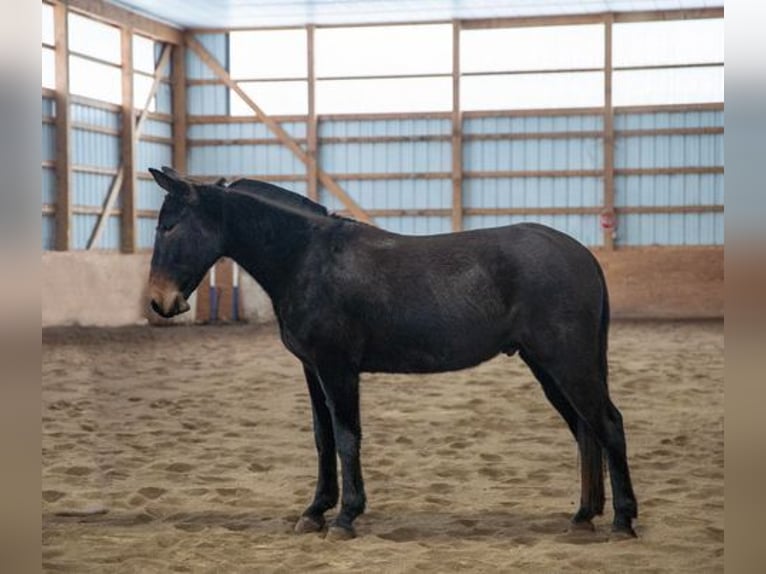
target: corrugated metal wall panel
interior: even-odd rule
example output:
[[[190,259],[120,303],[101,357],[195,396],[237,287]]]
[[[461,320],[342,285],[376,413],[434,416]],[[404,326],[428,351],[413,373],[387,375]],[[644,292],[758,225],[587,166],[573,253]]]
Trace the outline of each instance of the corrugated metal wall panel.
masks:
[[[44,123],[42,124],[42,161],[50,161],[55,160],[56,154],[55,150],[56,148],[56,130],[55,125]]]
[[[441,135],[451,135],[451,121],[447,119],[388,119],[384,120],[321,120],[318,124],[318,137],[354,137],[387,136]]]
[[[171,166],[173,161],[173,146],[154,142],[140,141],[136,147],[136,172],[148,172],[148,167],[159,168],[166,165]]]
[[[245,139],[264,138],[273,139],[276,143],[277,139],[264,123],[256,122],[238,123],[226,123],[192,124],[187,129],[188,138],[192,140],[199,139]],[[281,122],[281,127],[290,135],[295,138],[306,138],[306,122]]]
[[[195,39],[201,43],[224,67],[228,69],[228,34],[224,33],[214,33],[210,34],[194,34]],[[216,79],[216,76],[208,67],[197,55],[193,50],[189,49],[186,52],[186,71],[188,79]]]
[[[74,214],[72,217],[72,237],[74,249],[86,249],[88,241],[97,221],[97,216],[90,214]],[[119,216],[110,216],[107,221],[98,244],[93,248],[102,249],[119,249],[120,243],[120,220]]]
[[[629,167],[640,168],[693,167],[723,166],[724,158],[723,134],[710,134],[708,135],[664,135],[625,137],[617,137],[615,144],[615,165],[616,169]]]
[[[121,113],[74,103],[70,107],[70,118],[73,123],[83,123],[117,130],[121,129]]]
[[[464,217],[464,226],[466,230],[508,225],[526,222],[535,222],[553,227],[568,234],[587,246],[598,246],[603,244],[603,237],[598,215],[472,215]]]
[[[187,112],[191,115],[227,115],[229,110],[229,91],[227,87],[215,85],[187,86]],[[196,38],[224,67],[228,69],[228,34],[196,34]],[[193,50],[186,50],[186,70],[188,79],[216,79],[217,77],[197,55]]]
[[[621,244],[630,245],[722,245],[724,241],[724,213],[690,213],[688,214],[624,214],[619,216],[617,232]]]
[[[452,193],[452,185],[450,179],[422,180],[343,180],[342,185],[343,189],[364,209],[451,209]],[[326,189],[322,188],[319,200],[331,210],[341,210],[345,209],[342,203],[329,193]]]
[[[615,130],[634,129],[653,129],[707,127],[724,127],[724,111],[699,111],[697,112],[649,113],[616,113],[614,123]]]
[[[158,87],[156,94],[156,112],[172,114],[172,89],[170,83],[162,82]]]
[[[596,115],[575,115],[571,116],[536,116],[464,118],[463,133],[467,135],[476,134],[565,132],[574,131],[594,131],[603,129],[603,117]]]
[[[305,167],[292,152],[280,144],[272,145],[242,145],[220,146],[195,146],[189,148],[188,173],[192,175],[248,175],[268,180],[268,175],[305,175]]]
[[[108,192],[115,176],[99,174],[79,172],[74,172],[71,177],[72,185],[72,206],[81,206],[102,207],[105,201]],[[120,206],[120,196],[118,195],[116,207]]]
[[[615,176],[615,202],[618,207],[651,206],[714,205],[721,205],[724,201],[724,174],[676,174],[669,175]]]
[[[110,168],[117,168],[120,163],[120,141],[118,137],[106,134],[79,129],[72,129],[71,134],[71,155],[73,164]]]
[[[137,245],[138,249],[151,249],[154,244],[155,233],[157,222],[157,218],[139,217],[137,219]]]
[[[55,169],[42,167],[42,203],[52,205],[56,203],[57,198],[56,189],[57,181]]]
[[[51,250],[55,248],[55,216],[51,215],[42,215],[42,250]]]
[[[410,173],[447,172],[451,170],[451,143],[442,141],[427,142],[360,143],[347,144],[343,143],[331,144],[322,144],[319,151],[319,161],[323,169],[331,173]]]
[[[499,208],[508,207],[517,208],[540,207],[595,207],[603,205],[603,188],[602,179],[597,177],[546,177],[536,178],[521,177],[517,178],[465,178],[463,185],[463,206],[470,208]]]
[[[173,137],[173,125],[172,123],[151,119],[147,119],[143,125],[142,135],[171,138]]]
[[[227,115],[229,111],[228,91],[227,87],[203,85],[201,86],[187,86],[187,113],[190,115]]]
[[[463,170],[468,171],[542,170],[586,170],[601,169],[603,165],[603,141],[599,138],[571,139],[485,140],[471,140],[463,143]]]
[[[164,191],[156,184],[154,180],[142,179],[137,179],[136,186],[136,210],[158,210],[161,208],[165,195]]]
[[[615,168],[655,168],[722,167],[724,163],[724,140],[722,134],[655,135],[623,137],[618,132],[615,145]],[[615,176],[615,202],[618,207],[659,207],[724,205],[724,178],[723,174],[665,174],[657,175]],[[618,217],[617,242],[622,245],[678,245],[723,244],[723,214],[711,213],[653,213],[623,214]],[[618,114],[615,120],[616,129],[642,129],[646,130],[676,128],[723,127],[724,111],[693,111],[695,112],[629,113]]]
[[[55,101],[51,98],[42,97],[42,118],[51,118],[55,117]]]

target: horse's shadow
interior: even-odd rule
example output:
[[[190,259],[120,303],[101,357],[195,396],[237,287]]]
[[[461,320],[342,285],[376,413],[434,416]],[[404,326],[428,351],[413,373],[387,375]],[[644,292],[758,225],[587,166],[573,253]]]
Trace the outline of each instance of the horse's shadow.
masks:
[[[600,543],[608,540],[608,525],[596,525],[595,531],[570,531],[569,515],[559,512],[544,514],[513,511],[462,511],[456,512],[421,510],[386,512],[373,511],[361,516],[356,524],[357,534],[362,537],[375,537],[395,543],[462,539],[469,540],[496,541],[516,546],[531,546],[545,539],[574,544]],[[186,511],[159,516],[145,511],[125,512],[120,511],[78,516],[47,513],[43,517],[44,524],[80,523],[102,527],[139,528],[150,523],[168,524],[179,530],[193,533],[212,528],[222,528],[235,532],[244,532],[268,535],[294,535],[293,526],[299,517],[298,513],[287,515],[262,515],[246,511],[233,512],[212,510]]]

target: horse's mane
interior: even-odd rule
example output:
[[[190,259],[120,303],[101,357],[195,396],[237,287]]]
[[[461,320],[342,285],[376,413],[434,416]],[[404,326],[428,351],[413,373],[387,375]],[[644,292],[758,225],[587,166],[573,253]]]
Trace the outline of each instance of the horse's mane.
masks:
[[[271,184],[266,182],[248,179],[239,179],[226,186],[226,190],[236,190],[241,192],[245,192],[258,198],[265,199],[271,202],[282,204],[301,211],[307,211],[314,214],[327,216],[330,215],[325,207],[299,194]]]

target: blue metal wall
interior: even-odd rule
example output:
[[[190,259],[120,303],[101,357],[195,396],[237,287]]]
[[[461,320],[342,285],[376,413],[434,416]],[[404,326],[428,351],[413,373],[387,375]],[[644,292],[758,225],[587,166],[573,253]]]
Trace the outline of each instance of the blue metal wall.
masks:
[[[172,91],[170,83],[163,81],[158,86],[155,98],[154,116],[149,116],[143,123],[135,151],[135,168],[136,172],[135,193],[136,226],[135,231],[137,249],[148,249],[153,246],[157,217],[156,212],[160,209],[163,197],[163,193],[148,172],[149,167],[157,168],[164,165],[173,166],[173,124],[171,120],[172,108]],[[163,47],[161,43],[154,42],[154,56],[155,66],[159,62]],[[173,71],[170,60],[161,72],[164,77],[169,77]]]
[[[589,246],[603,245],[599,214],[604,204],[604,124],[602,113],[576,113],[561,111],[532,116],[503,113],[465,113],[463,123],[463,225],[467,230],[534,220],[561,229]],[[682,244],[723,244],[723,173],[678,173],[687,168],[723,167],[723,136],[719,133],[673,134],[626,134],[624,130],[650,130],[684,128],[723,128],[723,111],[642,112],[623,110],[615,115],[615,207],[633,211],[618,215],[617,245]],[[322,116],[318,124],[318,162],[364,210],[379,211],[374,217],[377,224],[391,231],[416,234],[451,231],[451,120],[447,117],[420,117],[413,115],[406,118]],[[298,159],[275,139],[262,122],[237,120],[231,122],[189,123],[188,172],[198,176],[253,176],[305,194],[306,169]],[[228,115],[228,89],[224,86],[188,86],[188,112],[191,117]],[[226,68],[228,44],[226,34],[206,34],[196,36]],[[189,78],[210,79],[216,77],[191,50],[186,55]],[[675,213],[639,212],[677,206],[716,206],[717,212]],[[292,118],[281,125],[305,147],[306,123]],[[318,199],[333,211],[345,210],[345,206],[327,190],[320,186]],[[660,175],[620,173],[624,170],[657,168],[671,170]],[[531,210],[531,214],[487,213],[492,210]],[[569,208],[579,213],[544,213]],[[384,142],[364,141],[364,138],[386,137]],[[258,138],[264,142],[248,143],[234,141]]]
[[[273,182],[288,189],[306,195],[306,169],[297,157],[280,143],[262,122],[254,121],[237,121],[199,124],[189,123],[187,130],[187,170],[190,175],[231,178],[245,176]],[[226,86],[193,85],[187,87],[187,110],[190,117],[229,115],[229,90]],[[224,67],[228,69],[228,40],[226,34],[202,34],[195,36],[203,45]],[[217,78],[192,50],[187,50],[186,68],[189,79],[214,79]],[[281,125],[294,138],[305,139],[307,130],[305,121],[284,121]],[[257,139],[265,141],[255,144],[225,143],[225,140],[238,140]],[[199,140],[220,140],[215,144],[205,144]]]
[[[121,126],[121,112],[73,102],[70,106],[70,116],[73,126],[70,133],[70,145],[72,170],[70,191],[72,200],[71,240],[73,249],[85,249],[97,221],[97,215],[78,208],[101,208],[104,202],[121,161],[120,135],[116,134],[104,133],[88,128],[106,128],[112,130],[119,130]],[[110,215],[104,231],[94,248],[116,250],[120,248],[120,217]],[[119,208],[121,202],[119,197],[114,207]]]
[[[471,117],[464,119],[463,169],[466,175],[463,181],[463,206],[467,211],[464,221],[464,229],[473,229],[532,221],[555,227],[571,235],[586,245],[595,246],[602,244],[602,234],[597,214],[492,214],[472,215],[471,210],[519,208],[592,208],[596,211],[603,203],[603,184],[600,172],[603,168],[603,140],[591,133],[603,130],[603,118],[599,115],[547,115],[511,117],[503,116]],[[489,175],[485,172],[565,172],[583,171],[597,172],[592,175],[553,175],[498,177]],[[472,177],[471,172],[483,172],[481,177]],[[519,134],[526,134],[523,139],[511,139]],[[564,131],[571,137],[559,137]],[[493,139],[481,139],[484,135]]]
[[[653,208],[687,206],[722,206],[724,202],[724,146],[723,133],[671,135],[620,135],[621,130],[653,130],[673,128],[724,128],[724,115],[722,111],[693,111],[670,113],[622,113],[615,116],[616,141],[615,146],[615,201],[618,208]],[[724,217],[722,212],[699,213],[627,213],[618,216],[617,243],[623,245],[722,245],[724,241]],[[670,168],[681,170],[688,168],[720,168],[720,173],[684,173],[619,175],[619,169]]]
[[[54,124],[50,123],[55,117],[55,104],[52,98],[42,97],[42,162],[49,162],[55,160],[55,147],[56,129]],[[41,200],[43,205],[56,206],[56,173],[54,168],[43,163],[42,170],[42,189]],[[42,247],[45,251],[55,248],[55,214],[42,214]]]

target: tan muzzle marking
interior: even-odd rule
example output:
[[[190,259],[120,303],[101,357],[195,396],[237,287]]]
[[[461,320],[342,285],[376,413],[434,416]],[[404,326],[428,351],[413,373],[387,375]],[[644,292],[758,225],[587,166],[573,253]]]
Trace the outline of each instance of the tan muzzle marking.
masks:
[[[149,284],[149,296],[152,308],[159,314],[165,317],[171,317],[189,310],[190,306],[176,284],[172,281],[163,276],[151,274]]]

